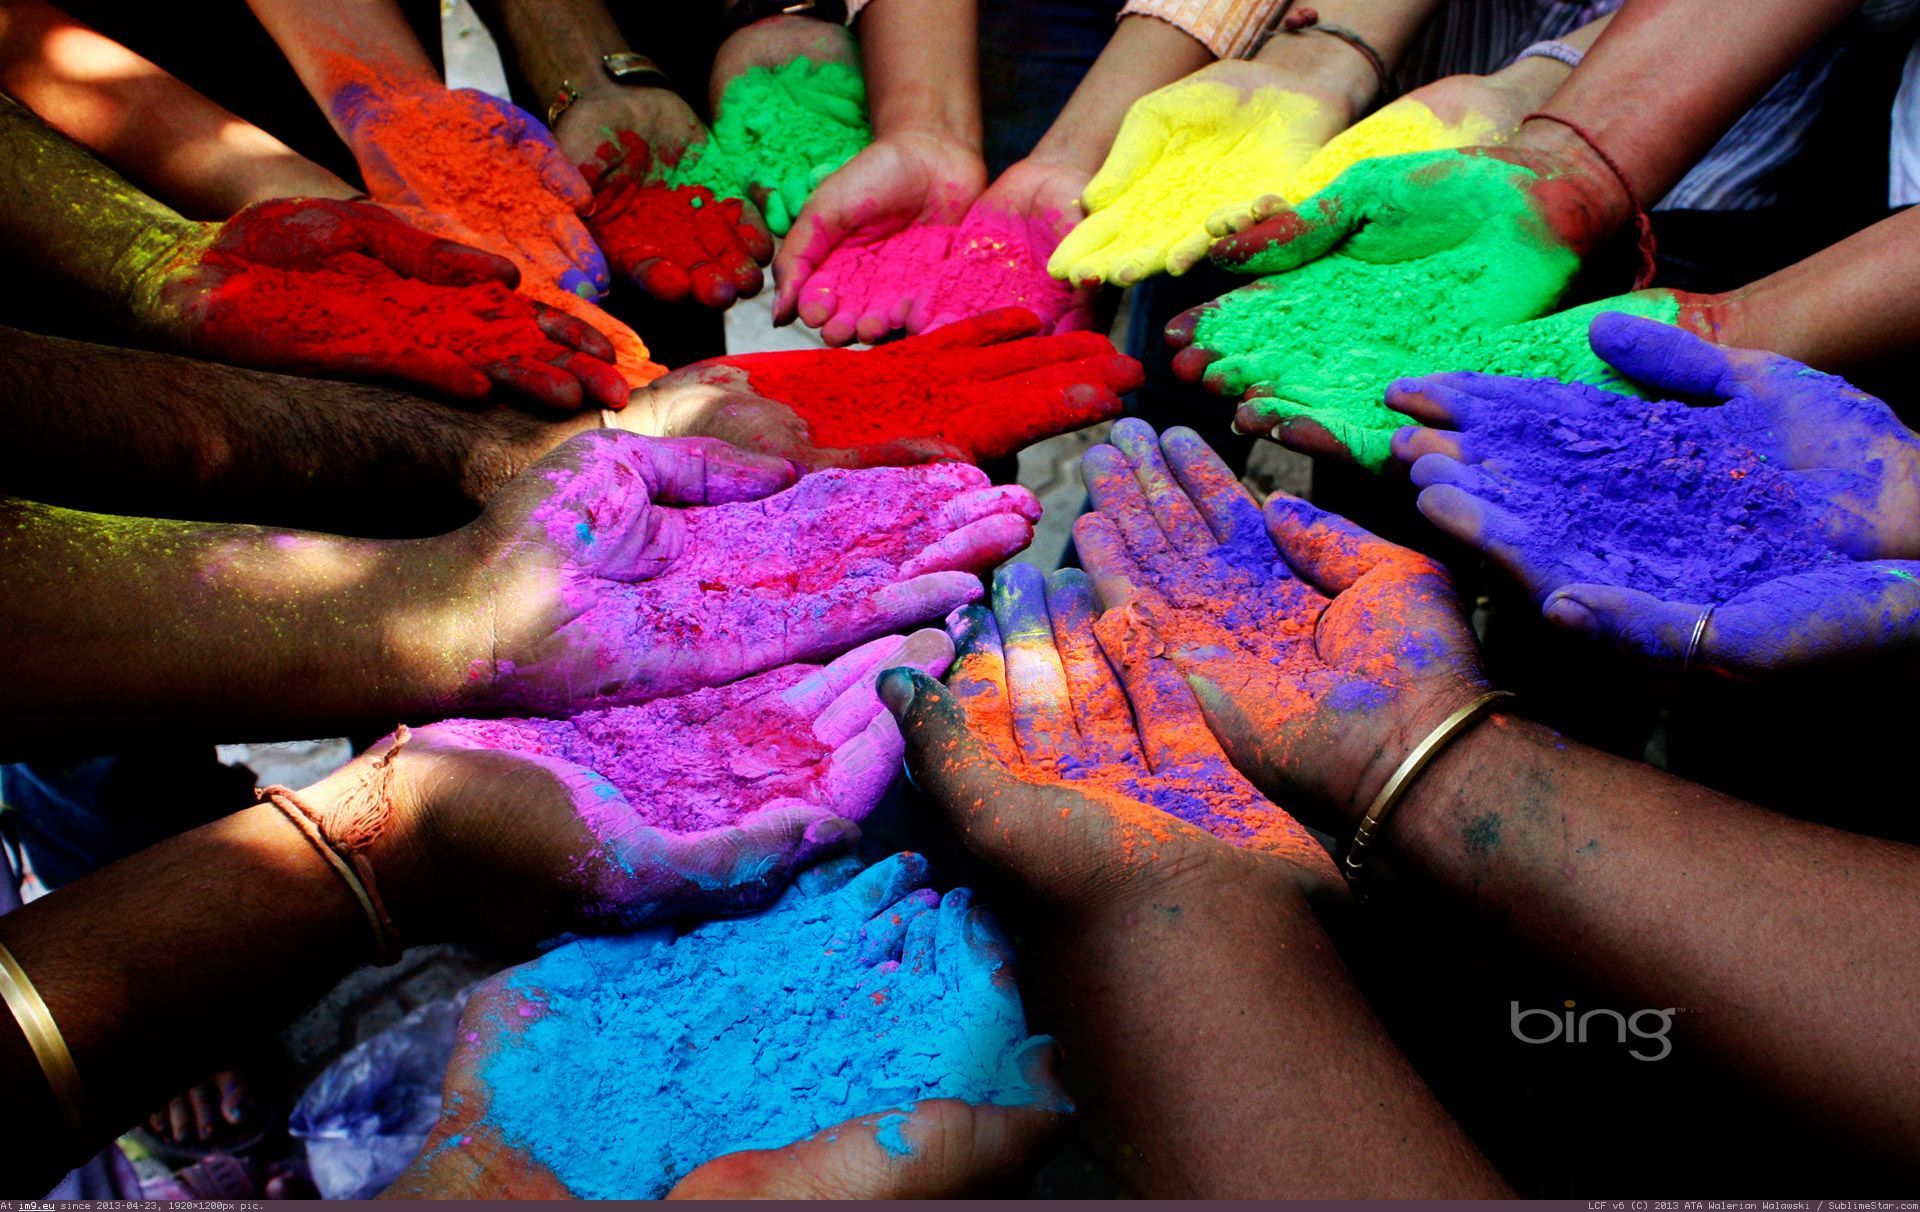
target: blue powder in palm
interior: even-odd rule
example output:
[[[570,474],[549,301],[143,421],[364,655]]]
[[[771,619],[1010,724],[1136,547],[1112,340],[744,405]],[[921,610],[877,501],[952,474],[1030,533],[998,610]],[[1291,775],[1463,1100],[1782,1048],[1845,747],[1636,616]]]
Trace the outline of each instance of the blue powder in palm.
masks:
[[[488,1120],[508,1144],[525,1150],[578,1195],[591,1198],[655,1198],[703,1162],[730,1152],[783,1147],[860,1115],[910,1107],[921,1098],[957,1098],[978,1104],[1025,1105],[1042,1097],[1023,1075],[1044,1040],[1028,1038],[1004,935],[964,888],[940,896],[928,887],[925,860],[902,853],[864,870],[847,857],[812,868],[772,907],[754,916],[704,923],[673,938],[650,935],[582,940],[565,945],[515,972],[508,986],[524,997],[517,1020],[500,1024],[503,1044],[482,1070],[490,1095]],[[887,1115],[877,1126],[877,1140],[893,1156],[908,1154],[907,1115]]]
[[[1672,601],[1724,601],[1780,577],[1848,561],[1824,531],[1830,511],[1800,495],[1797,475],[1774,465],[1767,453],[1773,434],[1739,403],[1697,408],[1677,401],[1635,400],[1590,387],[1513,379],[1475,403],[1465,439],[1469,458],[1490,472],[1478,481],[1473,494],[1510,513],[1524,525],[1524,532],[1507,537],[1537,568],[1558,568],[1558,583],[1597,583],[1639,590]]]

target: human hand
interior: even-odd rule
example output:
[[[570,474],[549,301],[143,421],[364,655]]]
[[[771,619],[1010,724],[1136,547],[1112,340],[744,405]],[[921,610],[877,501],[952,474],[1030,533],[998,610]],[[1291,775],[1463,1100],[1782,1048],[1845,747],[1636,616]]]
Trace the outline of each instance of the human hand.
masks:
[[[1395,385],[1390,399],[1422,419],[1459,431],[1407,429],[1395,438],[1396,454],[1413,463],[1421,510],[1443,530],[1479,548],[1528,586],[1550,621],[1654,660],[1682,662],[1704,616],[1694,660],[1744,675],[1879,649],[1911,634],[1920,602],[1904,562],[1920,556],[1920,441],[1878,400],[1788,359],[1753,351],[1720,349],[1683,330],[1624,315],[1604,314],[1592,322],[1593,351],[1646,388],[1714,405],[1703,409],[1669,399],[1631,404],[1583,387],[1470,374],[1446,375]]]
[[[580,98],[561,115],[555,137],[593,189],[594,200],[587,224],[613,271],[664,302],[679,302],[690,295],[705,306],[721,308],[758,292],[763,282],[760,267],[772,257],[772,239],[731,165],[716,150],[705,126],[679,96],[665,88],[618,87]]]
[[[443,1115],[426,1148],[393,1193],[548,1194],[632,1198],[703,1194],[928,1195],[959,1193],[1020,1168],[1061,1128],[1068,1105],[1052,1073],[1051,1042],[1027,1038],[1007,938],[964,888],[939,896],[920,857],[901,853],[863,871],[849,858],[806,870],[772,908],[749,918],[706,922],[672,939],[641,936],[574,942],[482,985],[469,1003],[445,1090]],[[574,1110],[560,1132],[551,1111],[561,1092]],[[853,1117],[844,1137],[830,1127]]]
[[[941,136],[914,131],[875,141],[818,187],[775,257],[775,323],[786,324],[798,316],[831,345],[874,342],[925,317],[928,291],[950,246],[953,230],[985,187],[985,172],[978,151]]]
[[[1264,63],[1236,61],[1216,63],[1141,98],[1130,108],[1104,164],[1084,190],[1087,218],[1066,235],[1048,263],[1050,272],[1069,283],[1131,285],[1159,272],[1184,273],[1205,256],[1210,242],[1207,221],[1220,210],[1277,194],[1318,148],[1351,121],[1344,102],[1296,87],[1290,74]]]
[[[708,439],[648,440],[609,429],[578,435],[493,496],[480,519],[432,546],[442,585],[418,638],[454,692],[446,713],[559,715],[679,694],[783,665],[839,653],[873,638],[935,619],[982,593],[976,575],[1026,546],[1040,506],[1019,487],[992,488],[979,470],[957,464],[815,473],[782,493],[793,472],[786,463]],[[709,504],[709,508],[663,509],[671,502]]]
[[[1332,832],[1351,828],[1402,758],[1442,719],[1487,689],[1473,637],[1445,571],[1425,557],[1391,544],[1284,493],[1270,497],[1264,512],[1196,433],[1174,428],[1159,439],[1139,421],[1121,421],[1110,446],[1095,447],[1083,458],[1096,511],[1078,520],[1074,540],[1099,595],[1101,644],[1122,670],[1142,664],[1191,687],[1209,727],[1237,768],[1264,792]]]
[[[1116,352],[1106,337],[1082,332],[1039,338],[1036,318],[1021,308],[1007,308],[871,350],[824,350],[735,355],[695,364],[656,382],[630,409],[648,415],[656,433],[715,437],[789,460],[803,468],[905,465],[941,460],[979,462],[1011,454],[1028,444],[1118,415],[1120,394],[1139,386],[1142,371],[1136,361]]]
[[[582,220],[594,200],[586,181],[537,119],[512,104],[475,89],[449,89],[438,83],[405,77],[343,58],[332,67],[342,82],[329,106],[356,158],[370,195],[425,229],[495,251],[515,261],[529,280],[538,279],[588,299],[603,296],[611,284],[607,265]]]
[[[265,369],[403,380],[455,398],[483,399],[499,388],[551,407],[622,406],[629,393],[607,339],[585,323],[513,291],[520,272],[505,258],[415,229],[373,203],[285,198],[248,207],[223,224],[208,225],[133,287],[133,306],[144,327],[170,344],[199,356]]]
[[[357,775],[322,785],[321,793],[344,803],[373,801],[393,815],[378,827],[368,851],[403,937],[523,944],[563,934],[627,930],[680,916],[731,913],[764,906],[784,888],[792,872],[849,841],[898,775],[903,750],[899,732],[873,693],[877,671],[898,663],[943,673],[953,650],[943,631],[876,639],[826,665],[788,665],[726,685],[628,707],[583,712],[568,718],[456,719],[417,729],[393,744],[384,763],[361,759]],[[387,775],[394,780],[389,794],[355,796],[358,789]]]
[[[1313,453],[1344,457],[1376,469],[1390,456],[1388,431],[1395,421],[1380,414],[1381,392],[1395,379],[1454,365],[1506,329],[1546,312],[1568,284],[1588,243],[1568,223],[1581,195],[1507,152],[1476,148],[1363,161],[1298,209],[1220,242],[1215,257],[1270,276],[1175,318],[1166,328],[1176,375],[1225,395],[1255,394],[1272,436]]]
[[[1023,307],[1041,319],[1043,333],[1061,333],[1092,328],[1095,288],[1074,289],[1053,279],[1046,268],[1049,257],[1062,238],[1083,217],[1078,198],[1087,181],[1083,172],[1030,159],[1011,166],[976,200],[951,236],[948,252],[939,263],[929,299],[908,315],[908,330],[919,334],[1002,307]]]
[[[1069,804],[1074,791],[1107,796],[1158,811],[1241,848],[1275,858],[1310,893],[1338,893],[1345,888],[1325,850],[1293,818],[1258,793],[1233,767],[1210,733],[1188,686],[1164,663],[1127,659],[1134,654],[1106,646],[1122,634],[1096,623],[1095,585],[1084,572],[1066,569],[1045,577],[1026,564],[1009,564],[996,575],[992,608],[965,606],[948,621],[956,643],[956,668],[947,681],[972,736],[1037,798],[1056,792]],[[1018,867],[1028,872],[1067,850],[1106,867],[1079,877],[1084,884],[1153,882],[1137,846],[1114,857],[1115,832],[1097,811],[1019,855]],[[1186,852],[1186,840],[1142,823],[1153,840],[1145,847],[1159,860]],[[1102,888],[1099,900],[1117,894]]]
[[[786,235],[815,188],[872,141],[857,45],[847,27],[809,17],[778,15],[759,20],[732,34],[716,52],[710,94],[715,121],[714,136],[759,204],[774,235]]]

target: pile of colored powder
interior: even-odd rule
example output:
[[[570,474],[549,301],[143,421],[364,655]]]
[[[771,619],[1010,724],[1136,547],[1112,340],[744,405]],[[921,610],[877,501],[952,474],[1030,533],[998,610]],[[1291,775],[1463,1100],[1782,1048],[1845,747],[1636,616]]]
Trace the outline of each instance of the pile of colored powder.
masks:
[[[1799,496],[1793,478],[1755,450],[1734,407],[1694,408],[1679,402],[1633,400],[1590,389],[1585,392],[1587,408],[1548,412],[1523,396],[1528,384],[1515,383],[1512,398],[1477,401],[1469,439],[1475,459],[1495,461],[1500,471],[1474,493],[1523,519],[1529,531],[1519,545],[1537,567],[1564,566],[1572,582],[1607,584],[1644,591],[1666,600],[1722,602],[1761,583],[1820,566],[1847,562],[1822,535],[1823,511]]]
[[[283,369],[317,369],[358,362],[374,372],[402,366],[419,369],[430,360],[448,377],[460,377],[455,362],[468,368],[467,391],[485,392],[483,367],[544,362],[561,350],[541,332],[532,302],[494,281],[462,287],[436,286],[400,276],[383,263],[354,252],[333,257],[325,265],[296,272],[243,262],[207,296],[198,341],[208,353],[245,353],[251,362],[268,355]],[[219,266],[223,257],[216,249],[203,257],[203,265]]]
[[[1291,202],[1300,202],[1325,188],[1355,163],[1381,157],[1503,142],[1498,126],[1480,114],[1468,114],[1457,124],[1445,122],[1426,105],[1410,97],[1397,100],[1334,137],[1277,191]]]
[[[858,70],[845,64],[801,56],[773,68],[754,67],[732,80],[721,95],[712,129],[715,153],[725,164],[703,167],[699,161],[681,166],[689,176],[673,184],[705,184],[724,194],[710,179],[717,172],[731,172],[740,182],[760,185],[770,192],[765,215],[774,233],[783,235],[816,185],[872,142],[864,81]]]
[[[928,887],[923,859],[898,854],[859,874],[854,859],[834,860],[803,874],[773,907],[753,916],[702,924],[676,937],[600,938],[571,943],[512,973],[509,987],[527,999],[512,1020],[495,1023],[500,1047],[480,1068],[490,1094],[486,1118],[506,1142],[552,1171],[574,1194],[588,1198],[658,1198],[690,1170],[728,1152],[784,1147],[851,1119],[933,1098],[955,1098],[978,1104],[1023,1105],[1039,1097],[1023,1076],[1024,1015],[1010,973],[1002,970],[1006,940],[960,888],[940,897]],[[889,1116],[877,1139],[893,1153],[911,1152],[898,1117]]]
[[[1390,457],[1391,435],[1411,420],[1384,406],[1383,392],[1395,379],[1446,370],[1485,369],[1619,381],[1585,350],[1585,312],[1571,312],[1559,322],[1538,328],[1522,324],[1550,308],[1578,268],[1575,255],[1549,241],[1513,178],[1530,172],[1486,158],[1451,156],[1434,167],[1453,176],[1446,197],[1465,212],[1446,215],[1446,229],[1456,237],[1435,249],[1421,246],[1432,234],[1425,223],[1368,223],[1328,255],[1224,296],[1198,322],[1194,344],[1222,355],[1208,369],[1209,382],[1234,395],[1254,386],[1275,400],[1259,405],[1265,411],[1311,417],[1343,442],[1363,465],[1378,468]],[[1671,321],[1678,312],[1670,297],[1640,296],[1620,308]]]
[[[595,771],[626,800],[619,813],[639,813],[647,825],[681,834],[728,826],[778,800],[825,802],[824,768],[831,750],[813,734],[812,721],[798,718],[781,696],[818,672],[817,666],[787,665],[744,680],[638,706],[586,711],[567,720],[519,718],[447,721],[437,727],[480,747],[547,756]],[[618,836],[626,830],[618,828],[598,836]],[[607,822],[615,827],[633,823],[628,819]]]
[[[935,264],[921,268],[933,270],[934,277],[921,331],[928,331],[1005,306],[1025,307],[1050,326],[1074,304],[1074,290],[1051,276],[1045,268],[1063,221],[1057,210],[1033,218],[988,207],[974,207],[954,232],[947,251]]]
[[[827,447],[850,447],[911,437],[941,437],[980,459],[1010,453],[1008,445],[1084,414],[1090,420],[1111,412],[1093,404],[1080,414],[1064,404],[1061,382],[1076,381],[1114,391],[1129,390],[1138,383],[1138,365],[1118,356],[1107,338],[1084,331],[924,353],[913,340],[865,351],[835,350],[752,355],[730,360],[745,371],[755,392],[790,405],[806,422],[812,439]]]

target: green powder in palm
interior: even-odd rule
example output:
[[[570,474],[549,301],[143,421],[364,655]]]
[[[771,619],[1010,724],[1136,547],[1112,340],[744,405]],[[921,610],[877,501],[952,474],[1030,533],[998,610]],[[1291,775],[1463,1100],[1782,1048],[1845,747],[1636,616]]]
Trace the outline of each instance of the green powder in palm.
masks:
[[[1532,208],[1527,191],[1539,176],[1525,167],[1478,155],[1437,152],[1363,162],[1301,208],[1304,216],[1338,212],[1359,217],[1350,236],[1327,255],[1224,296],[1197,324],[1195,345],[1222,355],[1208,369],[1209,384],[1231,395],[1255,388],[1254,406],[1267,416],[1307,416],[1322,425],[1366,466],[1378,469],[1389,457],[1393,430],[1413,422],[1382,403],[1385,388],[1398,378],[1450,370],[1475,370],[1587,382],[1619,390],[1627,387],[1586,345],[1586,322],[1601,309],[1618,309],[1671,322],[1678,314],[1671,296],[1651,294],[1606,302],[1535,320],[1554,305],[1578,268],[1578,258],[1552,238]]]

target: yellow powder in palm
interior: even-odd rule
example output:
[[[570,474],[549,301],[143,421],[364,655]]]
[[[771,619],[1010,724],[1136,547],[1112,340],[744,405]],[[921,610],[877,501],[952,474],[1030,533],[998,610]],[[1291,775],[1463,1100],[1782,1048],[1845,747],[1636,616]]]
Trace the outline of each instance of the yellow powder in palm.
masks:
[[[1479,115],[1468,115],[1460,124],[1448,124],[1425,105],[1409,98],[1394,102],[1332,139],[1289,179],[1279,191],[1289,202],[1297,203],[1327,187],[1339,175],[1358,161],[1389,156],[1503,142],[1502,134],[1493,122]],[[1249,200],[1260,195],[1248,194]]]

